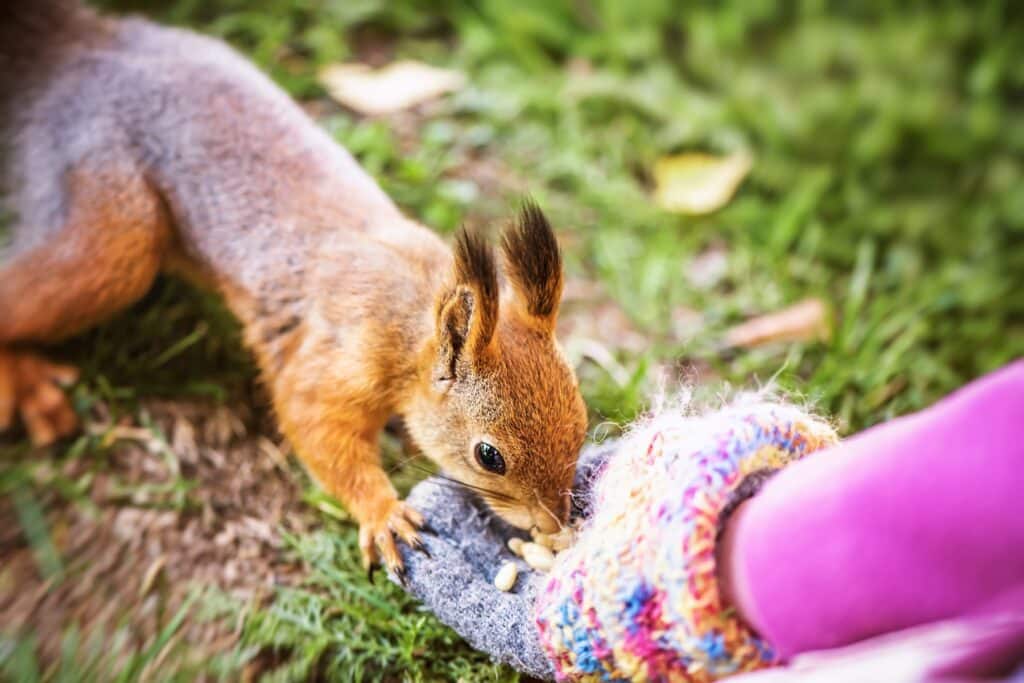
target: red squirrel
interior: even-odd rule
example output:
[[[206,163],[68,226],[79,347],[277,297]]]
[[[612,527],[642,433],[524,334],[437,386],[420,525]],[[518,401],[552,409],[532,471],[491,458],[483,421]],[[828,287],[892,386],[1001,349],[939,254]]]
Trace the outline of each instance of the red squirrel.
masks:
[[[50,362],[27,347],[64,339],[126,308],[146,292],[159,272],[170,272],[218,292],[243,325],[245,342],[254,354],[282,430],[314,480],[343,502],[357,522],[364,565],[371,570],[380,560],[401,576],[396,538],[420,550],[421,515],[400,500],[379,461],[378,436],[389,417],[400,415],[414,444],[448,475],[480,491],[489,508],[514,526],[551,532],[565,522],[577,455],[586,435],[587,413],[575,377],[554,336],[563,279],[560,251],[550,224],[536,204],[527,203],[502,236],[499,255],[476,233],[461,231],[450,249],[436,234],[406,218],[358,163],[252,64],[220,41],[135,18],[110,18],[68,0],[8,0],[0,5],[0,107],[5,195],[14,214],[13,241],[0,264],[0,430],[20,417],[33,441],[43,445],[75,431],[77,420],[58,384],[74,380],[74,369]]]

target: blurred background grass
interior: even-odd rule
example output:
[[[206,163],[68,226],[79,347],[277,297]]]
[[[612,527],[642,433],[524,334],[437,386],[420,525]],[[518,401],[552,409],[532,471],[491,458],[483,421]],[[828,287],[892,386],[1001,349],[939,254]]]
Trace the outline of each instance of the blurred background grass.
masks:
[[[599,282],[649,344],[621,361],[644,376],[660,364],[694,361],[733,382],[775,375],[857,428],[923,404],[1024,352],[1024,116],[1024,22],[1012,3],[766,2],[680,3],[664,0],[553,2],[546,0],[451,2],[181,0],[171,3],[125,1],[112,4],[221,36],[247,53],[299,99],[319,99],[318,68],[335,61],[413,57],[466,71],[470,86],[417,124],[405,149],[388,123],[334,111],[323,122],[353,152],[408,212],[441,231],[450,231],[474,213],[484,221],[502,219],[511,197],[528,190],[548,208],[566,239],[571,276]],[[682,150],[750,151],[756,159],[751,176],[730,206],[711,216],[691,218],[663,213],[649,200],[649,170],[657,157]],[[720,357],[713,344],[726,325],[812,294],[832,303],[838,327],[829,344]],[[627,418],[642,404],[643,391],[620,392],[596,375],[584,383],[599,413]],[[692,264],[711,249],[725,252],[726,267],[705,278],[687,276]],[[473,162],[482,159],[501,165],[498,180],[473,178]],[[691,310],[701,315],[698,324],[679,330]]]
[[[609,353],[603,363],[580,361],[581,382],[596,423],[629,420],[663,382],[700,381],[712,391],[770,380],[809,398],[851,431],[923,406],[965,382],[1024,354],[1024,16],[1014,2],[826,2],[616,0],[431,2],[406,0],[111,0],[103,4],[222,37],[248,55],[311,109],[336,139],[350,149],[410,215],[445,233],[464,223],[491,228],[503,220],[516,198],[529,191],[548,210],[564,242],[571,290],[597,292],[572,315]],[[276,680],[302,680],[314,670],[324,676],[479,680],[514,677],[465,650],[452,635],[390,589],[372,589],[353,572],[351,526],[329,525],[325,532],[293,542],[312,567],[315,590],[283,593],[273,609],[247,614],[241,653],[272,647],[284,659]],[[164,281],[142,306],[67,348],[91,378],[80,399],[126,400],[151,393],[231,396],[253,376],[229,317],[208,298]],[[465,71],[469,85],[448,99],[409,116],[362,118],[327,102],[315,75],[325,64],[354,60],[382,64],[403,56]],[[650,170],[658,157],[682,151],[751,152],[754,168],[731,204],[710,216],[688,217],[663,212],[650,199]],[[723,352],[721,334],[734,323],[811,296],[828,302],[834,330],[830,340]],[[359,610],[325,617],[333,601],[354,601]]]

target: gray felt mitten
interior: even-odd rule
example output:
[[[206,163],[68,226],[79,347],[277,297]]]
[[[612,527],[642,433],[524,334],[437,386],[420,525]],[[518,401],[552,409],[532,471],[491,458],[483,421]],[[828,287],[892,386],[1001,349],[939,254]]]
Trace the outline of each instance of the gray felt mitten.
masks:
[[[436,476],[417,484],[406,501],[425,516],[434,532],[421,534],[429,555],[401,546],[406,571],[405,589],[419,599],[443,622],[452,628],[474,648],[490,655],[496,661],[507,664],[522,672],[541,679],[554,680],[554,669],[541,648],[534,618],[534,606],[539,582],[544,578],[508,550],[507,540],[514,536],[528,538],[526,533],[512,528],[493,515],[473,493]],[[576,492],[583,495],[596,471],[614,448],[611,442],[586,448],[577,469]],[[515,561],[520,571],[511,592],[502,592],[494,586],[493,579],[503,562]],[[576,507],[573,514],[585,516],[587,511]],[[574,501],[585,500],[586,496],[576,495]]]

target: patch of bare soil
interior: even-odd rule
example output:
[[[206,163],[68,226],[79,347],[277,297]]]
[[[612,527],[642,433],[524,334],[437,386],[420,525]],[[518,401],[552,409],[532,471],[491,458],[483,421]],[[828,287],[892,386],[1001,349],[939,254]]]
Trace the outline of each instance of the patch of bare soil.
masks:
[[[57,578],[44,579],[11,499],[0,500],[0,632],[35,634],[44,664],[58,657],[61,636],[71,624],[78,624],[84,642],[93,633],[111,634],[116,626],[127,625],[127,649],[139,651],[149,645],[195,586],[218,587],[244,600],[266,601],[274,586],[301,581],[303,568],[283,547],[281,532],[306,533],[316,522],[316,514],[301,501],[301,482],[265,426],[233,410],[192,403],[150,402],[146,406],[151,426],[90,424],[89,429],[106,434],[113,444],[107,456],[90,454],[52,465],[71,482],[92,476],[85,500],[72,501],[51,491],[36,499],[46,507],[50,535],[64,565]],[[164,652],[184,643],[197,659],[230,649],[237,639],[236,624],[188,619]],[[45,450],[27,456],[47,459]]]

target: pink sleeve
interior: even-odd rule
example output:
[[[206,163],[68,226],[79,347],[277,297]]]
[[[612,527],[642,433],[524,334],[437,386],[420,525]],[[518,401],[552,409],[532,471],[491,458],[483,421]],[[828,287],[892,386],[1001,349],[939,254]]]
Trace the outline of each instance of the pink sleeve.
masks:
[[[1007,591],[1024,586],[1024,516],[1019,509],[1024,495],[1024,362],[1019,362],[977,381],[925,411],[875,427],[830,450],[797,463],[770,480],[736,520],[732,574],[737,598],[753,625],[785,658],[801,652],[840,646],[882,633],[961,615]]]

